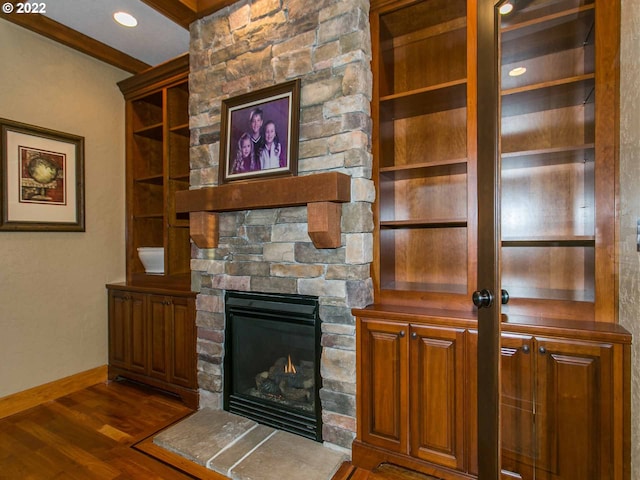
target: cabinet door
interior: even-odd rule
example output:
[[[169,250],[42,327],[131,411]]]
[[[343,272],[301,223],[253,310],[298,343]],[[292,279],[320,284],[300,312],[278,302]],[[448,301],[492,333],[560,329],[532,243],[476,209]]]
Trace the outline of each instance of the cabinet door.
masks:
[[[404,453],[408,452],[407,412],[408,408],[408,371],[407,324],[359,319],[358,324],[360,344],[358,377],[359,393],[359,437],[366,443],[384,448],[392,451]]]
[[[409,383],[410,387],[410,428],[411,455],[441,465],[461,470],[464,466],[464,447],[465,351],[465,329],[459,329],[422,326],[411,326]]]
[[[116,291],[109,291],[109,364],[121,368],[128,368],[130,364],[131,354],[130,344],[128,342],[129,337],[128,333],[131,329],[131,321],[129,311],[130,304],[127,293]]]
[[[148,319],[149,325],[149,372],[151,376],[164,380],[167,380],[169,376],[168,369],[170,354],[170,343],[171,303],[169,297],[157,295],[149,295],[149,315]]]
[[[536,365],[537,370],[536,381],[536,479],[570,480],[574,479],[589,480],[604,480],[613,478],[612,465],[612,445],[613,377],[613,345],[606,344],[547,338],[537,338]]]
[[[195,309],[194,300],[181,297],[173,297],[171,300],[171,318],[169,334],[170,348],[169,382],[187,387],[193,388],[197,388],[195,359],[196,346],[194,314]]]
[[[146,373],[147,368],[146,347],[145,316],[145,299],[144,295],[128,292],[110,291],[109,296],[109,363],[113,366],[140,373]]]
[[[513,2],[514,9],[500,17],[501,54],[500,76],[501,98],[501,188],[502,282],[512,299],[504,309],[508,313],[615,322],[617,298],[615,290],[616,264],[614,256],[615,234],[616,130],[615,126],[617,54],[619,1],[583,0],[552,0],[544,2]]]
[[[136,372],[146,374],[148,370],[147,349],[146,322],[146,298],[145,294],[129,293],[130,300],[131,336],[131,361],[130,370]]]
[[[526,478],[531,478],[532,470],[535,463],[534,410],[534,369],[533,340],[531,336],[509,334],[503,333],[501,337],[501,436],[502,469],[511,472],[516,472]]]

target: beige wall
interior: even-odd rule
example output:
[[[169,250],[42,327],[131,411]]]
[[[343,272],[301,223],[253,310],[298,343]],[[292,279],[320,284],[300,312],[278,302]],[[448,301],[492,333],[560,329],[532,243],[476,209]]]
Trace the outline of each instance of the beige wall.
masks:
[[[636,248],[637,221],[640,220],[640,90],[638,86],[640,73],[640,0],[622,0],[621,85],[620,158],[620,261],[620,323],[633,333],[632,374],[632,479],[640,478],[640,422],[638,418],[640,410],[640,254]]]
[[[129,74],[0,19],[0,117],[82,136],[85,140],[86,232],[0,232],[0,397],[102,365],[107,364],[107,307],[105,283],[124,279],[124,102],[116,83]]]

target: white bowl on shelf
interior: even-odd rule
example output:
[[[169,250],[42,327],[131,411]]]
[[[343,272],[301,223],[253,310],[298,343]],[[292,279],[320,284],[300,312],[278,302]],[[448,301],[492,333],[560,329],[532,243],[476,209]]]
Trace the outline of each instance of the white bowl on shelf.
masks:
[[[137,247],[138,254],[147,274],[161,275],[164,274],[164,247]]]

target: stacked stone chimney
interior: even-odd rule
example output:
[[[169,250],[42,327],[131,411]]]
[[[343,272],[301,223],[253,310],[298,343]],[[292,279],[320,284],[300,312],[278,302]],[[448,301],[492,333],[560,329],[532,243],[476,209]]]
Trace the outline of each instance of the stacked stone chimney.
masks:
[[[224,290],[313,295],[319,297],[322,326],[321,395],[324,442],[349,450],[356,431],[355,416],[356,372],[355,365],[355,322],[350,309],[372,303],[372,286],[369,267],[372,257],[373,203],[375,191],[372,179],[370,98],[372,86],[369,17],[369,2],[365,0],[243,0],[191,25],[190,70],[191,188],[215,187],[218,183],[221,100],[299,78],[301,83],[298,175],[337,171],[351,175],[351,202],[342,205],[341,246],[335,249],[316,249],[308,236],[306,207],[252,210],[220,214],[220,248],[192,250],[192,284],[200,293],[197,300],[198,348],[198,376],[202,407],[222,408],[224,341]]]

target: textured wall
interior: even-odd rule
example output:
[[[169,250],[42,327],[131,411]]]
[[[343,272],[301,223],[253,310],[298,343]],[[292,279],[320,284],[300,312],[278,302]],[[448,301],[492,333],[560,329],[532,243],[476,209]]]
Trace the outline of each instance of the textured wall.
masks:
[[[640,411],[640,326],[640,254],[636,248],[637,222],[640,218],[640,91],[638,84],[640,73],[640,0],[622,0],[621,61],[620,156],[620,286],[619,291],[620,323],[628,329],[634,336],[632,359],[632,474],[631,479],[640,478],[640,423],[637,418]]]
[[[0,397],[106,364],[107,360],[107,301],[105,283],[124,279],[124,101],[116,83],[129,74],[0,19],[0,95],[1,117],[85,137],[86,232],[1,232],[0,240]]]
[[[190,103],[192,138],[191,161],[191,185],[195,188],[218,184],[221,100],[297,78],[301,79],[301,98],[298,175],[308,175],[322,171],[340,171],[352,177],[352,202],[343,205],[341,247],[334,249],[315,249],[308,236],[306,207],[246,211],[220,215],[220,248],[196,251],[192,264],[194,283],[201,287],[197,302],[199,383],[202,404],[220,408],[222,397],[222,368],[224,334],[223,291],[228,290],[303,294],[319,296],[323,349],[321,365],[323,387],[320,393],[323,412],[323,437],[325,442],[349,449],[355,432],[355,327],[351,309],[372,303],[372,287],[369,270],[372,254],[372,202],[374,198],[374,186],[371,180],[370,121],[371,80],[368,2],[364,0],[317,0],[261,0],[252,2],[242,1],[192,25]]]

